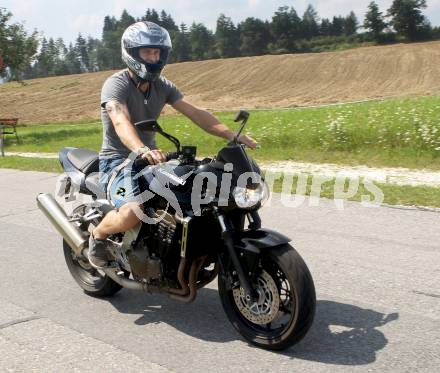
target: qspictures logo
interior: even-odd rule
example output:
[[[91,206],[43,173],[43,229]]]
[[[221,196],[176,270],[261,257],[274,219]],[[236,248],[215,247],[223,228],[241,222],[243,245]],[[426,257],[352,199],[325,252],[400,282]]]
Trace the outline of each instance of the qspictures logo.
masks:
[[[379,207],[384,199],[384,193],[372,180],[365,178],[350,176],[341,173],[333,177],[300,173],[295,175],[283,172],[273,172],[267,171],[261,174],[254,172],[246,172],[236,175],[233,183],[233,172],[234,166],[231,162],[224,165],[224,171],[221,175],[208,171],[195,173],[191,171],[184,175],[177,175],[172,165],[147,166],[140,170],[131,171],[134,165],[131,161],[125,167],[125,171],[114,186],[120,170],[116,172],[91,174],[85,180],[85,185],[98,199],[94,202],[107,204],[109,198],[112,194],[114,199],[125,203],[134,202],[139,206],[148,202],[156,196],[162,197],[176,212],[179,216],[183,216],[183,210],[178,195],[182,196],[182,191],[177,192],[177,187],[186,185],[192,175],[190,190],[186,191],[194,216],[200,216],[204,207],[215,201],[218,206],[226,207],[234,201],[237,207],[247,209],[252,208],[260,203],[271,207],[271,195],[270,191],[275,189],[275,183],[281,184],[280,202],[284,207],[293,208],[298,208],[306,203],[310,206],[319,206],[322,195],[327,195],[330,188],[336,210],[344,210],[347,201],[358,195],[363,207]],[[79,185],[68,182],[69,176],[63,173],[57,180],[56,189],[57,198],[63,198],[65,202],[77,203],[77,197],[81,196]],[[133,210],[140,220],[148,224],[155,224],[163,218],[165,214],[159,219],[150,217],[139,208]],[[149,186],[139,193],[132,193],[135,188],[133,182],[139,179],[148,180]],[[98,180],[108,180],[98,185],[88,180],[95,180],[94,175]],[[258,187],[249,188],[250,184]],[[65,195],[69,189],[69,196]]]

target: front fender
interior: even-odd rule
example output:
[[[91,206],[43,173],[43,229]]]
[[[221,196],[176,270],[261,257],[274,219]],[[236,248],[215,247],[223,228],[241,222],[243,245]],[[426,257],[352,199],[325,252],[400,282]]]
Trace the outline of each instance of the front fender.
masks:
[[[249,230],[241,232],[235,237],[235,246],[241,250],[254,253],[259,255],[261,252],[261,250],[269,249],[273,247],[288,243],[292,240],[288,237],[278,232],[269,229],[261,228],[256,230]]]

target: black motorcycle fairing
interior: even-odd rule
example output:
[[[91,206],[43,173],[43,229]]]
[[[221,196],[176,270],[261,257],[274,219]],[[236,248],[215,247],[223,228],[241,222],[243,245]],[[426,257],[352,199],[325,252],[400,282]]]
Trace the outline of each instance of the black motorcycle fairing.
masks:
[[[220,150],[217,157],[218,161],[225,163],[230,163],[234,165],[233,173],[238,176],[244,173],[255,173],[261,176],[261,171],[259,167],[255,161],[247,154],[242,145],[233,143],[229,143],[228,145]]]
[[[269,249],[290,242],[291,240],[290,238],[278,232],[265,228],[261,228],[256,230],[245,230],[234,235],[234,242],[235,246],[242,250],[258,254],[263,250]]]
[[[215,175],[217,179],[217,186],[220,187],[221,182],[224,171],[225,173],[224,169],[225,163],[220,161],[212,161],[214,162],[207,163],[199,166],[194,169],[194,174],[195,176],[200,174],[207,173],[211,173]]]
[[[188,210],[192,211],[191,198],[194,179],[199,175],[205,173],[210,173],[215,175],[217,181],[215,198],[210,202],[214,203],[218,202],[218,196],[220,191],[221,183],[224,172],[225,163],[218,161],[215,161],[200,165],[191,165],[167,163],[160,164],[152,167],[148,167],[143,171],[143,175],[149,190],[158,195],[163,195],[164,188],[170,190],[176,198],[182,209]],[[231,190],[235,187],[237,178],[232,179]],[[179,184],[179,179],[183,184]]]
[[[237,254],[240,264],[244,273],[249,274],[251,278],[256,274],[260,261],[262,253],[278,247],[291,241],[289,238],[275,231],[262,228],[263,229],[251,230],[247,230],[233,234],[233,240],[234,250]],[[229,266],[233,263],[227,259],[231,256],[225,251],[219,258],[222,262],[223,267],[231,270]],[[236,280],[231,279],[231,283]]]

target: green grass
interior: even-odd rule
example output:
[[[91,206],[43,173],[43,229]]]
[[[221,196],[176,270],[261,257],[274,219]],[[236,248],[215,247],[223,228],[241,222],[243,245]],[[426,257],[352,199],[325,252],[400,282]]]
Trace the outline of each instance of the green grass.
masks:
[[[259,141],[261,148],[252,153],[257,160],[291,160],[315,162],[319,163],[326,162],[355,165],[362,164],[373,166],[401,166],[413,168],[427,168],[440,170],[440,97],[433,96],[358,103],[319,108],[300,108],[296,109],[251,111],[251,116],[246,131]],[[16,144],[12,136],[6,139],[6,151],[57,152],[64,146],[83,147],[98,150],[101,145],[101,125],[99,121],[91,122],[35,125],[19,128],[20,144]],[[208,135],[183,116],[169,116],[159,119],[162,126],[170,133],[179,138],[184,145],[197,145],[199,154],[212,155],[224,144],[224,140]],[[233,123],[234,113],[224,112],[215,114],[232,128],[238,127]],[[166,140],[159,138],[158,142],[161,147],[171,149]]]
[[[4,157],[0,157],[0,169],[2,168],[24,170],[34,171],[49,172],[62,172],[62,169],[58,159],[31,158],[14,156],[8,156]]]
[[[102,125],[97,121],[92,122],[74,123],[28,125],[25,127],[19,127],[17,130],[19,137],[19,142],[18,144],[13,136],[6,137],[5,146],[5,152],[59,152],[63,147],[70,146],[87,148],[97,150],[100,148],[102,139]]]

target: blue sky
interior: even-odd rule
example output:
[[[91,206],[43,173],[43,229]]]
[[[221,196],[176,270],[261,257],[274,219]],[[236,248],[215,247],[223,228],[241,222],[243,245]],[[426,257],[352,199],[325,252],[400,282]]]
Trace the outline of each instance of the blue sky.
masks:
[[[45,37],[62,37],[66,42],[73,41],[80,31],[83,35],[89,35],[100,38],[101,34],[104,16],[109,15],[119,17],[123,9],[127,9],[129,13],[135,17],[142,16],[147,8],[163,9],[172,15],[177,23],[185,22],[189,25],[192,21],[201,22],[214,30],[216,19],[221,12],[232,18],[234,22],[238,22],[248,17],[257,17],[261,19],[270,19],[276,9],[283,5],[294,6],[298,13],[302,14],[308,4],[313,4],[321,17],[330,17],[334,15],[346,15],[352,9],[361,21],[370,1],[370,0],[273,0],[152,0],[145,1],[133,0],[78,0],[74,1],[32,0],[0,0],[0,7],[5,7],[14,14],[13,21],[25,22],[25,27],[30,31],[35,28],[44,32]],[[428,0],[428,8],[424,11],[434,26],[440,25],[440,0]],[[390,6],[393,0],[376,0],[383,12]]]

